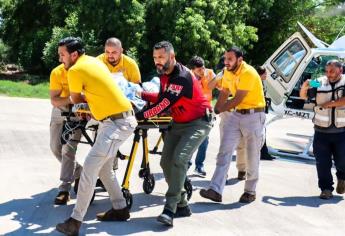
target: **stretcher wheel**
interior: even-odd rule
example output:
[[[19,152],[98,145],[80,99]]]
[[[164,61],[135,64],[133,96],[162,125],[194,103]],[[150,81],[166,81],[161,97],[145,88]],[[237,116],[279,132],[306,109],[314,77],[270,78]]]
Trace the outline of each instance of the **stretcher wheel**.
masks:
[[[190,179],[186,178],[184,185],[185,191],[186,189],[187,196],[187,200],[191,200],[189,199],[191,198],[193,189],[192,184]]]
[[[126,155],[123,154],[119,151],[118,150],[116,157],[122,160],[126,160]]]
[[[146,171],[147,173],[146,169],[140,169],[139,172],[139,176],[140,178],[144,178],[147,174]]]
[[[153,190],[155,186],[155,180],[153,174],[151,174],[146,177],[144,177],[143,185],[143,189],[146,194],[148,194],[152,193]]]
[[[133,197],[131,193],[130,194],[129,190],[125,189],[122,189],[123,195],[126,201],[127,208],[130,209],[132,207],[133,201]]]

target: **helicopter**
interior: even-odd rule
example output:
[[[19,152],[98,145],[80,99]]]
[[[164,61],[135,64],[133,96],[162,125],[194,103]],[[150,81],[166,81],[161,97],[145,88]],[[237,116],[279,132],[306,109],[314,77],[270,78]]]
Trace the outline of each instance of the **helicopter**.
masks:
[[[287,39],[268,59],[263,65],[266,69],[267,73],[266,86],[267,84],[267,91],[266,96],[271,99],[270,112],[275,115],[266,125],[278,120],[290,117],[296,117],[304,119],[312,119],[314,115],[313,109],[315,105],[315,101],[311,100],[305,100],[299,97],[299,92],[303,82],[309,79],[313,80],[324,75],[324,69],[328,60],[335,59],[344,62],[345,56],[345,35],[338,38],[331,44],[327,44],[316,37],[305,27],[299,21],[298,24],[304,34],[296,32]],[[308,143],[302,152],[294,153],[287,152],[283,150],[270,149],[271,154],[310,159],[315,159],[309,151],[314,137],[297,134],[291,136],[308,139]]]

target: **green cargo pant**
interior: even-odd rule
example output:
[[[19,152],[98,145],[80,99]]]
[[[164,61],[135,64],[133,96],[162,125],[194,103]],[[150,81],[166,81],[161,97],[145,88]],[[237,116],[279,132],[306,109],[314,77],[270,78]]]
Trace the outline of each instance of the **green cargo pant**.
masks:
[[[169,210],[175,214],[177,206],[182,207],[187,206],[186,192],[184,188],[184,184],[188,167],[188,163],[195,151],[209,133],[212,127],[212,123],[202,119],[198,119],[191,122],[185,123],[173,123],[171,128],[167,133],[164,140],[164,145],[160,164],[162,168],[168,186],[168,190],[166,194],[166,200],[165,209]]]

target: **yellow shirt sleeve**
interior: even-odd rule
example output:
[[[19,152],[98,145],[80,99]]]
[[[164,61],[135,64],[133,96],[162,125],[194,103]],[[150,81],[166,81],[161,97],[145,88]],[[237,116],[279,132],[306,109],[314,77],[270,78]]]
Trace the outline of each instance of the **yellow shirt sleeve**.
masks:
[[[73,70],[73,68],[69,70],[68,71],[68,80],[69,88],[70,92],[77,93],[81,93],[83,89],[83,82],[81,78],[79,77],[77,72]]]
[[[136,83],[137,83],[137,84],[141,82],[141,76],[138,65],[135,63],[131,63],[129,73],[129,77],[131,82]]]
[[[61,82],[58,81],[61,81],[61,77],[60,79],[61,74],[62,73],[60,73],[55,69],[51,72],[50,77],[50,90],[62,90],[62,86]]]
[[[124,75],[128,81],[135,83],[137,83],[137,84],[141,82],[141,76],[139,68],[136,62],[131,58],[125,55],[124,54],[122,59],[123,61],[123,66],[126,73]]]
[[[64,68],[64,66],[65,65],[61,64],[60,65],[53,69],[50,75],[50,83],[49,88],[50,90],[54,90],[61,91],[60,96],[61,97],[68,97],[69,95],[69,91],[67,77],[67,72]]]

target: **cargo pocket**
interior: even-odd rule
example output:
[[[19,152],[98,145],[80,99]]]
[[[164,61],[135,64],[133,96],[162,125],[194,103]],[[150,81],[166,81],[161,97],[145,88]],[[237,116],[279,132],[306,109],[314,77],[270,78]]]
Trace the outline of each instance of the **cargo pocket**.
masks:
[[[314,112],[315,112],[314,116],[312,120],[314,124],[318,126],[327,128],[328,127],[331,125],[331,118],[330,120],[331,114],[331,109],[323,108],[319,106],[315,106],[314,108]]]
[[[265,126],[266,118],[266,114],[262,112],[258,113],[260,114],[260,119],[261,125]]]
[[[262,112],[258,114],[260,114],[260,123],[261,127],[257,129],[256,128],[255,134],[258,141],[259,142],[257,142],[260,149],[260,151],[263,145],[264,145],[265,139],[265,135],[266,131],[265,127],[266,117],[265,113]]]
[[[256,140],[257,138],[257,144],[260,151],[263,145],[264,145],[265,137],[265,128],[261,128],[263,129],[257,129],[255,132]]]
[[[115,120],[113,121],[115,125],[119,128],[120,132],[123,132],[124,136],[124,139],[127,139],[130,134],[134,131],[137,125],[136,117],[132,116],[130,117],[129,117],[122,119]],[[128,137],[127,135],[126,137],[126,133],[129,133]],[[121,136],[123,136],[122,133]]]
[[[336,108],[335,111],[335,125],[338,129],[339,128],[345,127],[345,109],[343,108]]]
[[[107,157],[110,156],[111,149],[113,145],[114,140],[116,140],[119,136],[116,132],[115,126],[114,125],[104,124],[106,122],[103,122],[103,123],[98,131],[97,137],[95,142],[90,152],[92,155],[99,156],[103,156]]]

